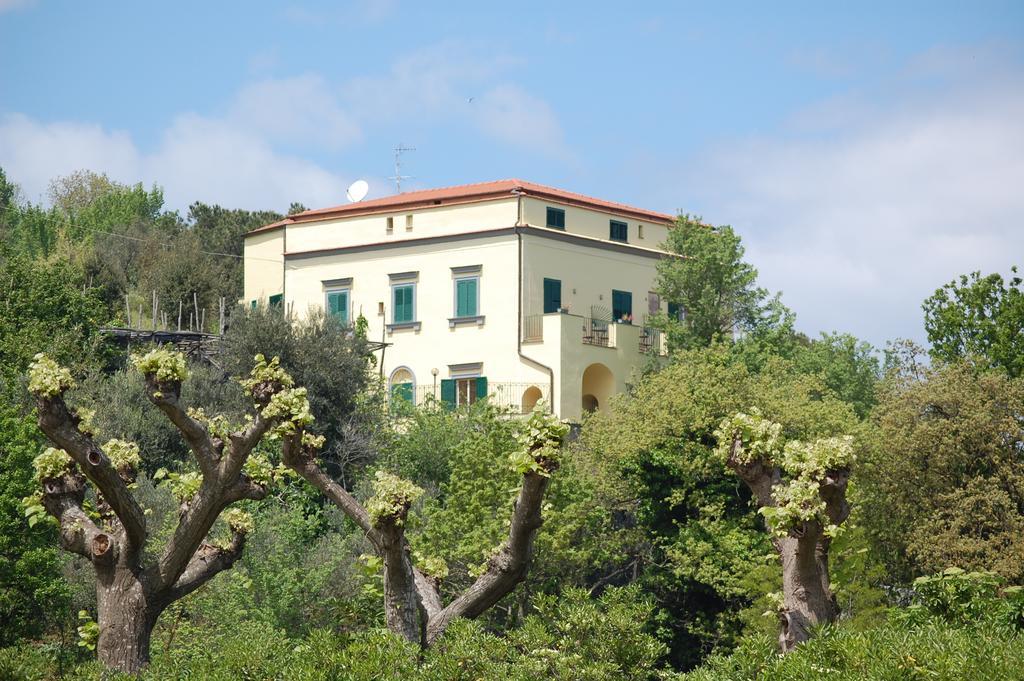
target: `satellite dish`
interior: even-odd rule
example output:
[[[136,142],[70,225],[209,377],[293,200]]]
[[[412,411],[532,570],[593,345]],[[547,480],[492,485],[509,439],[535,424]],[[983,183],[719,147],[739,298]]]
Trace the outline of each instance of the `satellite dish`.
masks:
[[[367,195],[369,188],[368,183],[364,180],[357,180],[348,187],[346,194],[348,200],[353,203],[361,201]]]

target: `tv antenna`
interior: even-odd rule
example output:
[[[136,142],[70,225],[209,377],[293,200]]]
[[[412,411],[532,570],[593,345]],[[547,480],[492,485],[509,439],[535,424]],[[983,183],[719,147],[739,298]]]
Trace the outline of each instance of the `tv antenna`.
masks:
[[[412,176],[405,176],[401,174],[401,154],[405,152],[417,150],[413,147],[406,147],[401,143],[396,147],[394,149],[395,159],[394,163],[395,167],[395,172],[394,176],[387,178],[395,181],[396,189],[396,193],[401,193],[401,181],[404,179],[412,179]]]

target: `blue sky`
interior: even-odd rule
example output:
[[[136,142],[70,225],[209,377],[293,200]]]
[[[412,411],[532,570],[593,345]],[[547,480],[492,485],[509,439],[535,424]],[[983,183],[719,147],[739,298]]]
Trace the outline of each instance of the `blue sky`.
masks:
[[[766,287],[781,291],[805,332],[850,331],[878,345],[896,336],[923,339],[920,303],[934,289],[963,271],[1002,271],[1024,259],[1024,3],[728,3],[515,3],[414,3],[380,0],[339,3],[95,3],[0,0],[0,163],[30,200],[44,200],[49,179],[83,167],[125,182],[160,183],[174,209],[198,199],[233,207],[284,209],[295,199],[311,207],[344,202],[344,189],[354,178],[368,179],[373,197],[391,193],[392,149],[399,141],[417,149],[403,157],[408,189],[517,177],[667,212],[681,210],[738,228]]]

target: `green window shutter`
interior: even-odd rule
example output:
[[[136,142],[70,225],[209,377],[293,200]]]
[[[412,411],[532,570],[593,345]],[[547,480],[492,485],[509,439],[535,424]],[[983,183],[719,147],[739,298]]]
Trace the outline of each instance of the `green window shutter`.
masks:
[[[441,399],[442,403],[449,407],[454,407],[456,402],[456,383],[454,379],[441,379]]]
[[[413,383],[398,383],[392,385],[392,399],[400,399],[411,404],[413,403]]]
[[[543,309],[544,313],[557,312],[561,307],[561,281],[559,280],[545,278],[543,281]]]
[[[393,304],[393,322],[398,323],[409,322],[413,321],[413,286],[410,285],[394,287]]]
[[[628,224],[624,222],[614,220],[610,220],[610,240],[622,242],[628,242]]]
[[[487,391],[488,383],[486,377],[476,377],[476,399],[482,399],[487,396]]]
[[[347,291],[333,291],[328,293],[327,297],[328,301],[328,311],[330,315],[339,319],[342,324],[348,324],[349,320],[348,307],[349,309],[348,300],[349,295]]]
[[[477,287],[478,281],[475,277],[470,279],[461,279],[456,281],[456,317],[471,317],[477,315]]]
[[[278,307],[282,306],[283,302],[283,294],[276,294],[270,296],[268,301],[270,307]]]
[[[547,207],[546,210],[546,227],[564,230],[565,228],[565,211],[562,209]]]
[[[632,296],[631,292],[612,290],[613,306],[613,320],[617,321],[621,320],[625,317],[631,320],[632,316]]]
[[[255,310],[257,307],[257,302],[256,300],[252,300],[250,303],[250,309]]]

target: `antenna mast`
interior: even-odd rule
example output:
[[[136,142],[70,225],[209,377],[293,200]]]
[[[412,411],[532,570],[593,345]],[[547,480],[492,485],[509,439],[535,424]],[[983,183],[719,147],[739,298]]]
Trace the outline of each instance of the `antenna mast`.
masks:
[[[395,172],[394,176],[387,178],[395,181],[396,189],[396,193],[401,193],[401,181],[404,179],[412,179],[412,176],[405,176],[401,174],[401,153],[409,151],[415,151],[416,149],[412,147],[405,147],[401,142],[400,144],[394,148],[394,159]]]

